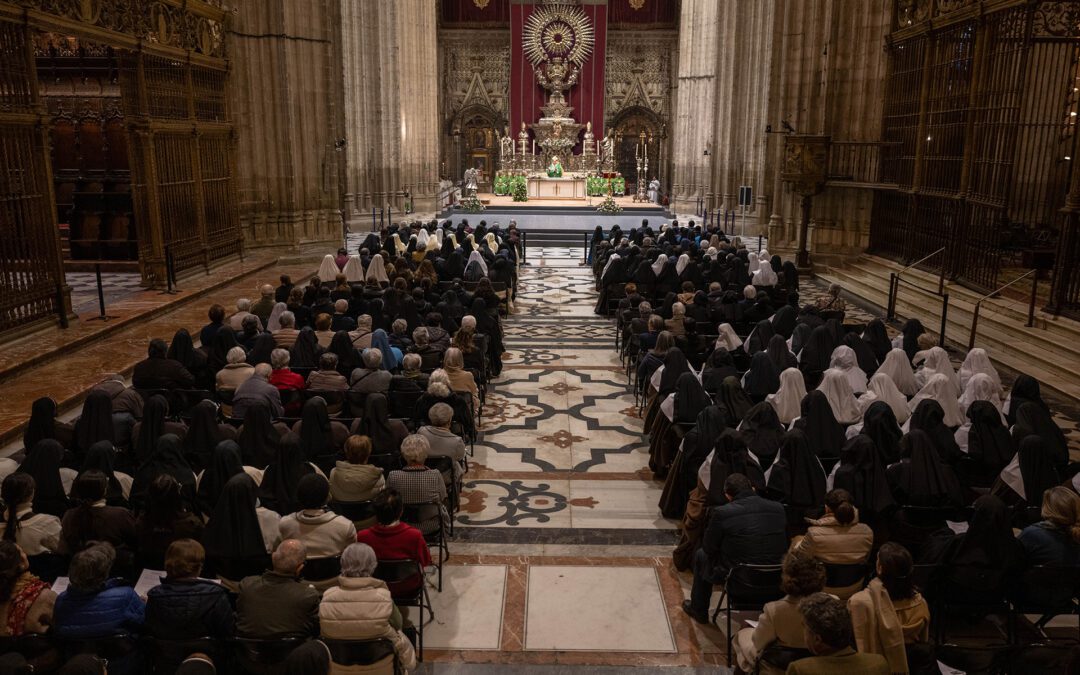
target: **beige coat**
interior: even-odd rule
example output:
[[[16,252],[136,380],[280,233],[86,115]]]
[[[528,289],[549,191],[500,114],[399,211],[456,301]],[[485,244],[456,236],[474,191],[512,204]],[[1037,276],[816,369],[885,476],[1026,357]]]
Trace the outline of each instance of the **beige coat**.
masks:
[[[904,627],[896,611],[888,593],[880,579],[873,579],[865,589],[853,595],[848,602],[848,607],[851,614],[857,648],[860,653],[872,653],[884,656],[888,663],[890,672],[894,674],[908,673],[908,665],[906,656]]]
[[[291,349],[294,345],[300,330],[293,328],[282,328],[273,332],[272,335],[277,346],[284,349]]]
[[[339,460],[331,471],[329,479],[332,499],[336,501],[351,502],[371,500],[379,492],[385,488],[385,482],[382,470],[378,467],[368,464],[352,464],[348,462]]]
[[[477,385],[472,373],[460,368],[448,368],[444,366],[444,369],[447,374],[450,384],[451,390],[455,392],[468,392],[472,398],[474,410],[478,411],[480,407]]]
[[[793,544],[792,550],[811,556],[825,563],[842,564],[862,563],[868,559],[873,543],[873,531],[868,525],[859,522],[857,513],[855,519],[850,525],[840,525],[831,514],[817,520],[811,520],[807,535]],[[825,587],[825,591],[845,600],[861,589],[863,583],[859,582],[845,588],[835,588]]]
[[[783,646],[797,648],[805,648],[803,621],[797,606],[803,597],[786,596],[780,600],[767,603],[764,607],[756,627],[740,630],[733,645],[740,668],[745,672],[751,672],[760,655],[768,645],[777,641]],[[781,672],[762,664],[761,674]]]
[[[245,363],[240,363],[236,364],[228,364],[217,373],[216,378],[216,386],[218,390],[228,390],[233,391],[252,376],[254,372],[254,367]]]
[[[337,585],[326,590],[319,606],[319,616],[321,633],[324,638],[356,640],[375,638],[386,638],[392,641],[401,664],[407,670],[414,668],[416,664],[415,653],[407,638],[390,624],[394,608],[390,592],[384,582],[368,577],[339,577]],[[392,663],[387,660],[371,666],[346,666],[332,665],[331,673],[393,673]]]

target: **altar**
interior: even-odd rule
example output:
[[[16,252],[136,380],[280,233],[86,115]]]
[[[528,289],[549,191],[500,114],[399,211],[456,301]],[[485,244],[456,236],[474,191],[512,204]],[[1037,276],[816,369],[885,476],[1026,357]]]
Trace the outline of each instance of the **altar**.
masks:
[[[586,199],[586,177],[568,176],[557,178],[551,178],[544,176],[530,176],[528,180],[528,195],[530,199]]]

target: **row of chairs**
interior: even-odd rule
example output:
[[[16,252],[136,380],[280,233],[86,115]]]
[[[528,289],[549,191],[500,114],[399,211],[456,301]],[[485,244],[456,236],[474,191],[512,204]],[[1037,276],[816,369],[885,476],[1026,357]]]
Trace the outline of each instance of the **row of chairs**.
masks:
[[[1017,645],[1015,625],[1018,615],[1038,615],[1037,628],[1041,629],[1054,617],[1065,615],[1080,616],[1080,568],[1043,565],[1030,566],[1024,573],[1019,588],[1000,588],[997,593],[986,593],[977,601],[956,596],[942,580],[945,569],[942,565],[915,565],[913,573],[915,585],[923,591],[931,610],[934,645],[947,645],[947,618],[951,615],[1001,615],[1006,617],[1006,645]],[[727,655],[730,663],[732,639],[732,615],[737,612],[761,612],[766,603],[781,599],[781,565],[738,564],[727,573],[719,603],[711,616],[714,624],[722,611],[726,616]],[[825,563],[827,587],[848,587],[871,576],[872,568],[866,563],[843,565]],[[1023,597],[1023,588],[1041,588],[1055,589],[1055,601],[1034,601]],[[979,566],[971,565],[953,571],[975,580],[986,577],[990,570]],[[1078,624],[1078,641],[1080,641],[1080,624]]]
[[[40,634],[29,634],[17,637],[0,637],[0,653],[20,653],[32,663],[54,651],[61,660],[81,654],[93,654],[107,661],[118,662],[138,657],[138,663],[129,663],[131,669],[149,673],[172,673],[178,664],[194,653],[206,654],[213,659],[218,672],[239,672],[251,675],[284,675],[284,663],[290,653],[311,638],[287,636],[265,639],[235,637],[225,640],[206,637],[187,640],[168,640],[123,633],[90,640],[62,640]],[[360,640],[323,639],[334,663],[343,666],[374,666],[389,661],[396,675],[404,672],[391,640],[384,638]]]

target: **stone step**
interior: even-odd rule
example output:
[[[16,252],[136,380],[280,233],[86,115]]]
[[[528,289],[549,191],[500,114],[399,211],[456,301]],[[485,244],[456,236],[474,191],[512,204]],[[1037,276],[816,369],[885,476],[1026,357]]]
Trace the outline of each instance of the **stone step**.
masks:
[[[977,344],[986,339],[994,339],[994,328],[1014,339],[1018,333],[1023,335],[1027,343],[1049,351],[1068,354],[1080,364],[1080,324],[1068,319],[1048,321],[1044,312],[1029,329],[1025,325],[1027,318],[1026,307],[1019,300],[986,300],[981,307],[976,337]],[[946,291],[950,296],[948,337],[966,346],[976,302],[980,296],[974,292],[957,284],[946,284]],[[870,285],[880,294],[882,308],[887,303],[889,271],[875,259],[871,261],[856,261],[837,270],[860,278],[862,283]],[[937,295],[903,283],[897,299],[898,306],[906,302],[936,318],[934,327],[927,324],[927,328],[936,328],[940,320],[941,298]],[[922,272],[912,278],[905,272],[905,277],[925,288],[936,290],[937,278]],[[1018,311],[1015,305],[1019,305],[1023,308]]]
[[[1080,372],[1080,328],[1067,321],[1056,325],[1054,331],[1037,327],[1025,328],[1026,313],[1011,313],[1002,311],[1001,302],[987,302],[982,306],[975,344],[987,349],[993,359],[1008,368],[1034,376],[1051,388],[1076,401],[1080,401],[1080,378],[1062,377],[1062,373]],[[901,269],[888,262],[873,258],[864,258],[844,265],[827,267],[817,272],[816,276],[828,282],[839,283],[849,293],[876,307],[883,314],[887,303],[890,272]],[[904,284],[896,302],[896,315],[902,318],[919,317],[928,330],[936,334],[940,327],[941,299],[936,295]],[[953,285],[948,288],[950,303],[946,337],[950,343],[966,350],[976,294],[966,289],[960,291]],[[916,275],[905,273],[905,277],[923,286],[936,290],[936,277],[921,272]]]
[[[981,312],[997,314],[1019,322],[1023,324],[1027,322],[1028,303],[1026,298],[1030,288],[1030,279],[1025,279],[1012,288],[1023,291],[1025,299],[1003,296],[983,300]],[[1046,330],[1048,334],[1064,337],[1069,343],[1080,338],[1080,323],[1065,317],[1053,315],[1043,311],[1037,303],[1034,318],[1034,327]],[[852,269],[860,269],[885,279],[887,285],[890,272],[899,272],[902,268],[899,264],[880,258],[867,256],[852,261],[846,266]],[[950,295],[950,303],[972,312],[975,304],[984,294],[966,287],[958,283],[946,281],[945,289]],[[904,272],[904,278],[925,287],[937,289],[938,275],[920,270],[912,269]],[[1039,285],[1045,288],[1049,281],[1041,280]],[[914,290],[905,285],[905,290]]]

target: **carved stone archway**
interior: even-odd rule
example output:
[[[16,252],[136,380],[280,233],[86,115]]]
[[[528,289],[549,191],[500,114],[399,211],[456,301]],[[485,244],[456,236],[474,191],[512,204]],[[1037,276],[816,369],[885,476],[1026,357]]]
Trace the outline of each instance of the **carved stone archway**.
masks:
[[[459,180],[467,168],[478,168],[481,172],[481,191],[490,191],[491,180],[499,169],[499,136],[507,132],[507,120],[501,113],[489,106],[474,104],[464,107],[456,113],[450,121],[449,136],[453,140],[451,166],[454,180]]]
[[[662,147],[666,141],[666,126],[663,119],[649,108],[642,106],[631,106],[621,110],[607,122],[607,129],[614,132],[616,140],[616,168],[626,179],[628,193],[632,193],[631,184],[635,190],[637,180],[635,151],[640,141],[640,133],[644,131],[648,140],[648,180],[660,176],[662,182],[667,183],[666,171],[662,165],[667,154]]]

